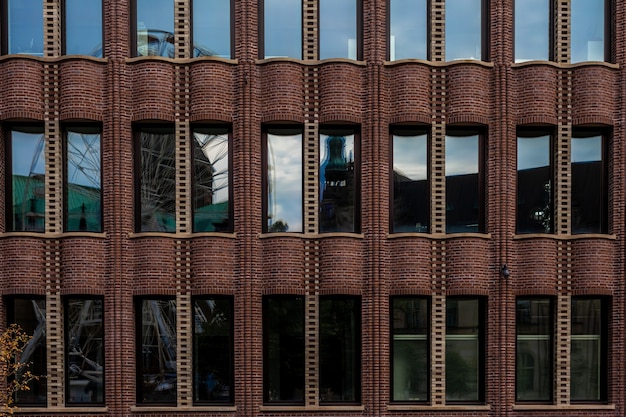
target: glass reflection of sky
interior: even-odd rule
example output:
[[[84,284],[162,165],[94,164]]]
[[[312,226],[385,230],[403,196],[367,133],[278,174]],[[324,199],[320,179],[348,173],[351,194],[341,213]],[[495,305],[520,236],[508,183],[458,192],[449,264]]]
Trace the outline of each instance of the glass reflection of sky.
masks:
[[[446,0],[445,23],[445,35],[446,39],[445,46],[446,61],[458,59],[481,59],[481,13],[482,0]]]
[[[543,136],[533,137],[519,137],[517,141],[517,160],[518,170],[522,170],[534,168],[545,167],[550,166],[550,137],[548,134]]]
[[[267,134],[268,149],[268,228],[279,219],[287,224],[289,232],[303,232],[302,219],[302,134],[290,135]]]
[[[394,60],[410,58],[427,59],[427,11],[426,0],[390,0],[390,60]]]
[[[532,60],[549,60],[550,9],[549,0],[516,0],[515,5],[515,62],[522,62]]]
[[[357,49],[356,6],[357,0],[319,0],[319,49],[320,59],[333,58],[342,58],[357,59]]]
[[[604,61],[605,5],[605,0],[571,0],[571,62],[592,61]]]
[[[393,140],[393,167],[394,171],[414,181],[427,179],[427,135],[411,136],[402,136],[394,135]]]
[[[213,169],[212,186],[212,204],[216,204],[228,201],[229,196],[228,183],[229,176],[228,165],[229,160],[228,155],[228,134],[208,134],[197,132],[193,132],[194,138],[199,145]]]
[[[11,133],[12,143],[12,171],[13,175],[29,176],[31,173],[36,174],[45,174],[45,159],[44,155],[45,143],[43,133],[29,133],[13,130]]]
[[[43,56],[43,4],[42,0],[8,0],[8,50],[9,54],[29,54],[39,56]]]
[[[193,44],[209,50],[217,56],[227,58],[231,58],[230,0],[193,0]]]
[[[478,165],[479,159],[478,150],[478,135],[466,136],[447,136],[445,140],[445,157],[446,163],[445,168],[446,176],[452,176],[478,173]]]
[[[67,147],[68,157],[67,169],[68,183],[77,184],[100,189],[101,183],[100,134],[94,133],[83,133],[67,131]]]
[[[602,161],[602,136],[596,136],[594,137],[590,137],[578,138],[572,137],[571,142],[571,162],[576,163],[585,162]]]
[[[143,29],[154,30],[162,30],[170,33],[174,33],[174,0],[137,0],[137,30],[140,31]]]
[[[266,58],[273,57],[291,57],[301,59],[302,55],[302,4],[301,0],[265,0],[264,5],[264,35],[265,39],[264,50]]]
[[[65,54],[95,55],[102,57],[102,5],[101,0],[65,0]]]

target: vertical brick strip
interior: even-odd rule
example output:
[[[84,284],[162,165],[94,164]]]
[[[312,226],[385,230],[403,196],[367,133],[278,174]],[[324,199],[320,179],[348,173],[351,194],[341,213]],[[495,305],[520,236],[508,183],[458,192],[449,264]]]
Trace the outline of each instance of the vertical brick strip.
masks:
[[[557,271],[558,275],[557,280],[558,291],[556,311],[556,337],[555,344],[556,348],[555,377],[556,381],[555,386],[555,401],[557,405],[567,405],[570,401],[570,364],[571,352],[570,348],[571,344],[571,242],[567,241],[559,241],[557,244]]]
[[[43,5],[44,40],[44,57],[53,57],[61,55],[61,11],[60,0],[44,0]]]
[[[432,89],[432,127],[430,145],[431,168],[430,175],[431,199],[431,218],[430,220],[432,233],[445,233],[446,215],[445,158],[445,136],[446,132],[445,117],[445,101],[446,97],[445,92],[446,74],[444,69],[433,68],[431,77]]]
[[[191,53],[190,36],[191,19],[190,4],[191,0],[174,0],[174,16],[175,34],[174,32],[175,50],[176,58],[184,58],[189,57]]]
[[[568,63],[570,60],[570,41],[571,37],[570,33],[571,21],[570,0],[556,0],[556,10],[554,17],[556,21],[554,26],[556,29],[555,40],[554,44],[555,50],[554,58],[557,63]]]
[[[64,407],[64,352],[65,352],[63,340],[63,317],[62,304],[60,292],[60,244],[58,240],[46,240],[45,259],[46,295],[46,343],[47,353],[46,357],[47,363],[47,394],[49,407]]]
[[[191,281],[190,242],[187,240],[176,240],[176,261],[177,289],[176,301],[177,317],[176,326],[177,342],[176,346],[177,364],[177,388],[178,406],[183,407],[189,407],[193,405],[192,388],[192,347],[193,343],[192,336],[192,323]]]
[[[319,244],[317,240],[306,239],[305,244],[305,312],[305,405],[311,407],[315,407],[319,405],[319,368],[318,363],[319,341]]]
[[[445,61],[445,0],[431,0],[431,13],[430,11],[431,31],[430,60],[436,62],[441,62]]]
[[[318,59],[318,0],[303,0],[303,53],[302,55],[304,60],[314,60]]]
[[[435,406],[440,406],[445,405],[445,347],[446,325],[446,299],[445,295],[446,289],[445,279],[446,273],[446,244],[444,240],[433,240],[431,244],[431,292],[432,296],[431,301],[431,329],[430,333],[431,339],[431,387],[430,394],[431,404]]]

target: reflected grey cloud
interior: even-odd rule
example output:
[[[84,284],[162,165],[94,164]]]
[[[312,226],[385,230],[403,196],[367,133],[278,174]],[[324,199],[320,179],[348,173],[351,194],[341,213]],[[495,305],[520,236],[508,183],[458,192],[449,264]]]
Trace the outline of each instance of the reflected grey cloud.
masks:
[[[446,136],[445,167],[446,176],[460,175],[478,173],[478,163],[479,159],[478,150],[478,135],[472,136],[458,137]]]
[[[517,164],[518,170],[522,170],[548,166],[550,165],[550,136],[546,135],[545,136],[533,137],[523,137],[518,139],[517,144]]]
[[[268,229],[279,220],[288,225],[288,232],[299,232],[303,231],[302,216],[302,135],[277,135],[268,133],[267,137],[268,149],[268,214]]]

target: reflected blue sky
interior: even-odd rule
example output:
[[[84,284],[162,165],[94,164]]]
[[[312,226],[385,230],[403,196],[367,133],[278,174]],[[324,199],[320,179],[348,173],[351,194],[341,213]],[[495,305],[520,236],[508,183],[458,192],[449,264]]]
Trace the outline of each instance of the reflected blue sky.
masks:
[[[265,58],[276,57],[291,57],[301,59],[302,55],[302,4],[301,0],[265,0],[264,3],[264,46]]]
[[[519,137],[517,141],[517,169],[521,170],[549,166],[550,164],[550,135],[543,135],[545,136],[529,137]]]
[[[13,175],[18,175],[27,176],[32,173],[41,174],[45,174],[45,158],[44,154],[45,144],[43,133],[29,133],[11,130],[12,164],[12,171]]]
[[[83,185],[100,189],[101,185],[101,165],[100,142],[100,134],[67,131],[67,183]]]
[[[571,142],[571,162],[573,163],[597,161],[602,161],[602,136],[596,136],[594,137],[588,137],[580,138],[572,137]]]
[[[402,136],[394,135],[393,140],[393,162],[394,170],[412,180],[423,180],[427,179],[428,172],[427,159],[427,134],[416,136]]]
[[[9,54],[18,54],[22,53],[43,56],[43,0],[8,0],[8,50]]]
[[[356,59],[357,55],[356,4],[358,0],[319,0],[319,43],[320,59],[333,58],[345,58]]]
[[[482,0],[446,0],[445,21],[445,38],[446,36],[445,49],[446,61],[458,59],[481,59],[481,21],[482,23],[481,12]]]
[[[268,157],[268,167],[267,171],[268,179],[268,229],[276,221],[281,220],[289,225],[288,232],[299,232],[303,231],[302,210],[302,135],[279,135],[267,133]]]
[[[192,11],[193,9],[193,43],[209,50],[218,56],[225,58],[231,58],[231,34],[230,25],[231,21],[230,8],[230,0],[193,0]]]
[[[70,54],[95,55],[102,56],[102,5],[101,0],[65,0],[65,26],[66,30],[65,43],[65,53]]]
[[[137,0],[137,28],[139,32],[141,29],[162,30],[170,33],[174,33],[174,0]]]
[[[550,26],[550,4],[549,0],[516,0],[514,13],[515,17],[515,62],[522,62],[532,60],[548,60],[550,44],[549,40]]]
[[[404,59],[409,58],[427,59],[427,21],[428,13],[426,4],[426,0],[390,0],[390,60]]]
[[[478,135],[466,136],[450,136],[446,135],[445,142],[445,172],[446,176],[462,175],[467,174],[478,173],[479,156],[478,154],[479,150]]]
[[[605,9],[605,0],[571,0],[571,26],[572,30],[571,41],[571,62],[592,61],[604,61],[604,49],[605,19],[604,15]]]

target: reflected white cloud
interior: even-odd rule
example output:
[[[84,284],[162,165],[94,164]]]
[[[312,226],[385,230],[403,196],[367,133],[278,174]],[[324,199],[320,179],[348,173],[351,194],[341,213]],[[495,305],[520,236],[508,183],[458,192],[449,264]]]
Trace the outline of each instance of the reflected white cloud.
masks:
[[[575,163],[583,162],[602,161],[602,136],[594,136],[596,137],[580,138],[572,138],[571,143],[571,162]]]
[[[517,166],[518,170],[522,170],[541,167],[545,167],[550,165],[550,135],[543,135],[545,136],[531,137],[519,137],[517,141]]]
[[[394,171],[399,173],[414,181],[427,179],[428,172],[427,159],[427,135],[413,136],[400,136],[394,135],[393,140],[393,161]]]
[[[446,162],[445,169],[446,176],[470,174],[478,173],[479,152],[478,139],[478,134],[471,136],[446,136],[445,159]]]
[[[302,135],[280,135],[268,133],[267,137],[268,149],[268,165],[267,169],[268,181],[268,229],[271,229],[272,225],[280,220],[288,225],[288,232],[299,232],[303,231],[302,212]]]

